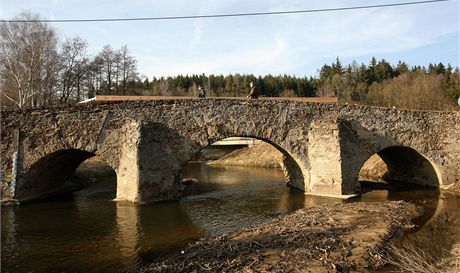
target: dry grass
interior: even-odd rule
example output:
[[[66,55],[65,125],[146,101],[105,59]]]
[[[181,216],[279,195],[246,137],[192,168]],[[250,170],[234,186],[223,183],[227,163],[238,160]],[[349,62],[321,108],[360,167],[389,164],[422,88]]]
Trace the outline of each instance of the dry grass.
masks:
[[[445,213],[435,221],[428,224],[428,226],[414,234],[411,234],[410,238],[402,242],[402,246],[389,246],[386,261],[397,268],[397,272],[420,273],[438,273],[442,272],[449,273],[460,273],[460,247],[458,235],[459,233],[458,219],[450,217]]]
[[[436,265],[436,261],[429,255],[423,250],[418,248],[410,245],[399,248],[394,246],[390,246],[389,249],[390,253],[391,253],[389,258],[387,258],[388,263],[394,265],[398,268],[397,272],[418,273],[433,273],[446,272],[445,270],[443,271]]]

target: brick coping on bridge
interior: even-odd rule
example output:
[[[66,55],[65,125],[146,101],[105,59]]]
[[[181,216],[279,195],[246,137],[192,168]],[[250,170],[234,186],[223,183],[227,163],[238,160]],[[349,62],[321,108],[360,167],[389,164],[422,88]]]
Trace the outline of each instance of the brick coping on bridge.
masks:
[[[115,103],[124,102],[147,101],[173,101],[196,100],[227,100],[250,101],[279,101],[294,102],[335,104],[345,106],[365,107],[369,107],[377,109],[390,109],[402,111],[425,112],[445,112],[460,113],[460,107],[456,110],[440,110],[420,109],[398,108],[394,106],[391,107],[359,104],[355,102],[339,102],[338,98],[332,97],[328,98],[316,97],[260,97],[257,99],[252,99],[245,97],[220,97],[210,96],[205,98],[201,98],[190,96],[141,96],[97,95],[94,97],[77,103],[77,105],[82,105],[95,102],[102,103]]]
[[[103,102],[126,101],[138,101],[161,100],[179,100],[202,99],[230,100],[250,100],[249,98],[243,97],[214,97],[200,98],[188,96],[116,96],[102,95],[98,95],[93,98],[79,102],[78,104],[83,104],[91,102]],[[307,97],[260,97],[256,100],[285,101],[307,102],[328,103],[338,103],[338,98],[329,98]]]

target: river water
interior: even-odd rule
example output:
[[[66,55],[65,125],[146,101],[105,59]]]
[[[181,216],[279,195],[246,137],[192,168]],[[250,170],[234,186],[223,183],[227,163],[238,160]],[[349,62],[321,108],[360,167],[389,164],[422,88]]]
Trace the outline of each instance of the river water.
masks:
[[[275,169],[212,166],[198,162],[187,164],[183,172],[183,177],[192,177],[200,181],[186,187],[183,198],[178,202],[172,202],[142,205],[135,205],[128,203],[118,203],[110,201],[114,196],[114,187],[98,187],[88,188],[76,193],[70,198],[3,208],[1,212],[1,272],[134,272],[141,266],[151,261],[156,257],[165,253],[181,250],[187,243],[207,235],[218,235],[306,207],[327,203],[345,202],[339,199],[306,196],[301,192],[289,189],[285,184],[281,170]],[[436,231],[447,227],[441,223],[446,216],[450,219],[459,219],[460,198],[453,196],[441,196],[435,191],[412,191],[390,192],[381,190],[370,192],[352,201],[373,202],[404,199],[418,202],[426,208],[424,216],[417,220],[422,227],[416,232],[406,235],[403,240],[411,240],[422,247],[428,247]],[[450,249],[453,240],[437,246],[445,252]],[[459,226],[455,220],[446,224]],[[460,234],[456,229],[454,236]]]

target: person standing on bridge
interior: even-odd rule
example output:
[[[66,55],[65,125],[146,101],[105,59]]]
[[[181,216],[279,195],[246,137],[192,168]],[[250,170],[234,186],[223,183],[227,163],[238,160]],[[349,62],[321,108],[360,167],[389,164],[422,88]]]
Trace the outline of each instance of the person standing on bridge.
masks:
[[[202,85],[198,85],[197,88],[197,96],[200,98],[205,98],[206,94],[205,95],[205,90],[200,86]]]
[[[258,97],[256,87],[252,81],[249,84],[250,88],[249,93],[247,96],[247,98],[257,99]]]

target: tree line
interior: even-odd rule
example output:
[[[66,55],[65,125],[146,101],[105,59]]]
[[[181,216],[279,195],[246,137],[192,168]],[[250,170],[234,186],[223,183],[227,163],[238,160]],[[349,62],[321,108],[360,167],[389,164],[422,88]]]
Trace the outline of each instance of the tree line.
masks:
[[[16,19],[32,21],[27,23],[4,22],[0,24],[0,76],[1,100],[2,106],[22,109],[27,108],[48,107],[58,105],[71,104],[93,96],[97,93],[114,94],[128,94],[139,78],[136,65],[136,60],[131,54],[127,46],[123,46],[119,49],[115,50],[109,45],[104,46],[96,56],[89,56],[86,52],[88,46],[87,42],[77,36],[60,41],[55,29],[48,25],[37,21],[41,18],[35,14],[24,12]]]
[[[256,85],[260,96],[275,97],[336,97],[343,102],[392,107],[441,110],[446,109],[457,109],[456,102],[460,96],[460,72],[458,67],[454,69],[449,63],[447,66],[442,63],[411,67],[403,61],[399,61],[395,66],[383,59],[378,61],[373,57],[368,64],[359,64],[355,61],[347,65],[343,65],[338,57],[334,63],[323,65],[318,71],[318,77],[295,77],[288,75],[277,75],[255,76],[251,74],[209,75],[180,75],[173,77],[154,78],[150,82],[147,78],[134,92],[138,95],[192,96],[196,94],[196,89],[198,84],[204,87],[209,96],[228,97],[239,97],[247,95],[249,82],[253,81]]]
[[[454,109],[456,100],[460,97],[460,69],[442,63],[411,67],[402,60],[393,65],[383,59],[379,61],[373,58],[366,64],[359,64],[355,61],[344,66],[338,57],[334,63],[322,65],[315,77],[297,77],[289,75],[276,75],[256,76],[252,74],[210,75],[199,74],[162,77],[154,77],[150,80],[137,72],[136,60],[125,45],[116,51],[106,44],[96,56],[89,56],[86,52],[87,42],[78,37],[69,38],[59,41],[56,31],[48,25],[37,21],[40,16],[29,13],[22,13],[18,19],[35,21],[28,23],[0,23],[0,71],[1,105],[20,109],[72,104],[95,95],[145,95],[168,96],[196,96],[197,84],[205,88],[207,96],[228,97],[237,97],[246,96],[249,89],[249,82],[254,81],[260,96],[275,97],[337,97],[340,101],[363,104],[416,109]]]
[[[460,97],[460,72],[458,67],[454,69],[449,63],[446,67],[443,63],[431,64],[427,67],[421,66],[410,66],[400,60],[396,65],[392,65],[383,59],[378,61],[373,57],[368,65],[362,64],[358,65],[355,61],[344,67],[337,57],[335,64],[325,65],[321,68],[316,94],[322,97],[337,97],[340,101],[355,102],[370,105],[416,109],[430,109],[434,110],[455,109],[456,100]]]

